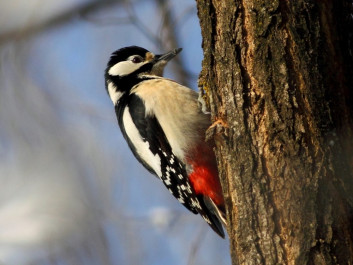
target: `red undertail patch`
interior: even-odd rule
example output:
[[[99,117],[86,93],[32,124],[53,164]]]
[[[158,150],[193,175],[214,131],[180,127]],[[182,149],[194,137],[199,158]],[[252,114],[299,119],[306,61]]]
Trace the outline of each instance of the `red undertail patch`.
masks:
[[[212,153],[207,152],[203,147],[197,151],[196,155],[193,160],[189,159],[189,163],[192,165],[193,169],[192,173],[189,176],[190,181],[197,195],[201,194],[210,197],[216,205],[220,206],[224,206],[224,201],[221,186],[219,181],[218,172],[214,155],[212,150],[210,150]]]

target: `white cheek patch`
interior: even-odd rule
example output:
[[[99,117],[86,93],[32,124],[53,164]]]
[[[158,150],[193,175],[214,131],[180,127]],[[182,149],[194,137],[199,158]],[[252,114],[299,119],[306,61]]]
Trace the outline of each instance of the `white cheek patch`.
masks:
[[[116,86],[111,82],[109,82],[108,85],[108,92],[111,99],[114,105],[116,105],[124,93],[125,92],[118,91]]]
[[[125,129],[126,133],[130,140],[133,144],[137,152],[142,159],[152,168],[159,178],[163,177],[162,176],[161,169],[161,160],[158,154],[153,154],[150,149],[149,147],[149,143],[143,140],[135,125],[133,121],[128,107],[125,108],[123,115],[123,122]]]
[[[134,63],[131,61],[123,61],[121,62],[120,62],[111,67],[108,72],[110,76],[123,76],[128,75],[132,73],[138,69],[143,65],[147,63],[148,62]]]

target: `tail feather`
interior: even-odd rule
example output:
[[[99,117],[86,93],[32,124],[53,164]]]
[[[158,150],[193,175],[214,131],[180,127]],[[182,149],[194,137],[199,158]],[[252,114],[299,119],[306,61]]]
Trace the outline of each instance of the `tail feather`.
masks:
[[[205,213],[200,213],[201,215],[210,226],[217,234],[223,238],[225,238],[225,235],[222,224],[226,227],[226,222],[225,215],[224,211],[219,208],[213,201],[210,197],[206,196],[202,196],[202,201],[207,209],[208,209],[206,216]]]
[[[206,207],[210,209],[211,211],[215,213],[215,214],[225,227],[226,225],[227,227],[226,215],[224,209],[222,209],[214,203],[214,202],[211,198],[204,196],[204,200]]]

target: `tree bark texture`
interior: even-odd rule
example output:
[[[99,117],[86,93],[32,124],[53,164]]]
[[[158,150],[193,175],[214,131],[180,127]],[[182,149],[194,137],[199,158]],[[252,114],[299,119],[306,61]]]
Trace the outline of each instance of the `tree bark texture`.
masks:
[[[203,39],[204,60],[199,85],[210,105],[214,126],[213,136],[216,142],[216,154],[226,203],[231,253],[233,264],[353,264],[353,122],[353,44],[352,1],[304,0],[196,0]]]

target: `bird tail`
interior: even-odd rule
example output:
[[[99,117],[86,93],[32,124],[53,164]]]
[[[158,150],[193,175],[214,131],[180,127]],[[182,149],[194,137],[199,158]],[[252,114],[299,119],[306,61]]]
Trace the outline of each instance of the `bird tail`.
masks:
[[[220,236],[223,238],[225,237],[225,233],[224,233],[222,225],[225,227],[227,226],[226,218],[224,209],[222,209],[214,203],[214,202],[211,198],[207,196],[203,196],[203,201],[205,205],[209,211],[209,214],[207,215],[211,220],[211,225],[209,222],[210,227]]]

